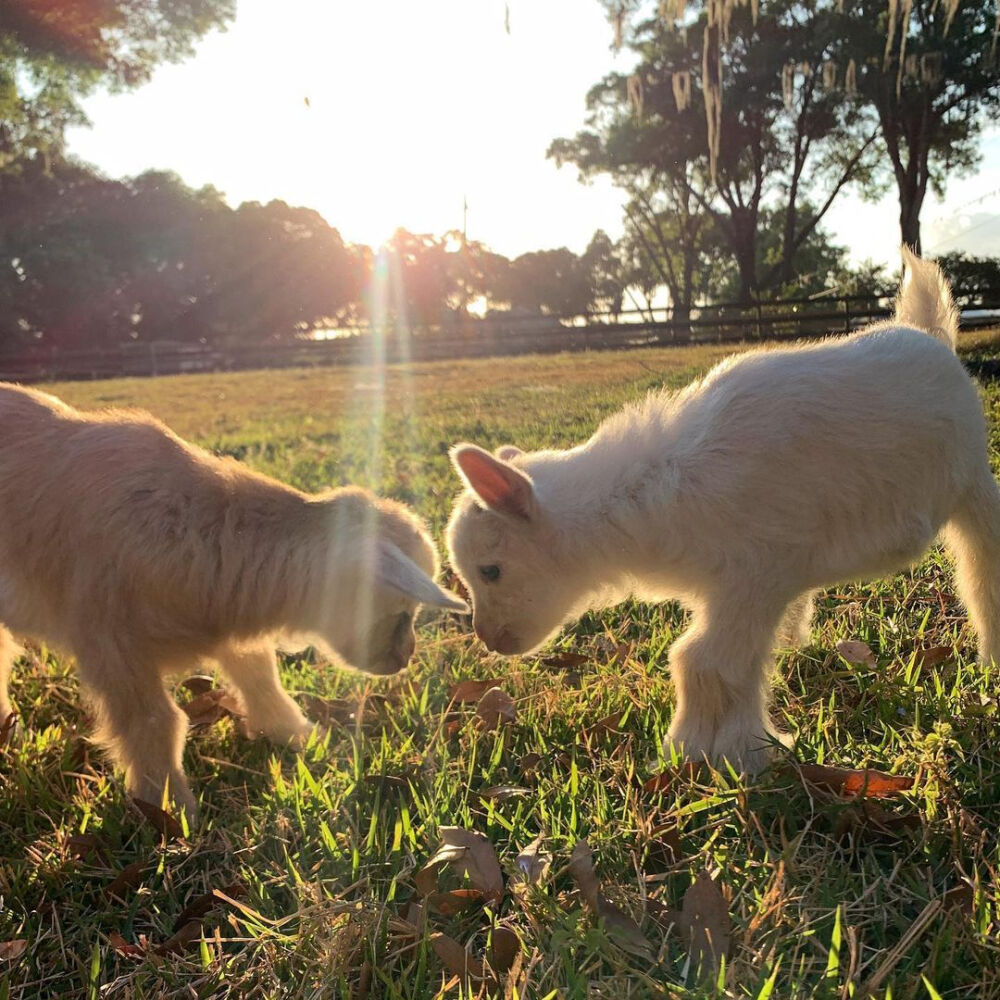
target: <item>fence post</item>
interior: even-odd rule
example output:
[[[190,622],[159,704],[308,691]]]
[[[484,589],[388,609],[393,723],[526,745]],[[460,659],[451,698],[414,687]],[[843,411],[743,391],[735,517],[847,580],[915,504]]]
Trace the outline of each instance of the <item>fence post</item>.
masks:
[[[849,334],[851,330],[851,319],[850,300],[850,296],[848,295],[843,298],[844,304],[845,319],[844,332]]]

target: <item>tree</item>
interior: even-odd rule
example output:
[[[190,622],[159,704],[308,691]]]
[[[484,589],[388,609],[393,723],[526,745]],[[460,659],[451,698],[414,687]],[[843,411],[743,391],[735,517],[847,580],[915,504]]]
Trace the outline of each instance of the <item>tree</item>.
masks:
[[[66,127],[86,122],[78,101],[100,84],[116,89],[134,87],[146,81],[158,63],[186,58],[193,50],[194,42],[211,29],[223,27],[235,14],[235,0],[64,0],[0,0],[0,169],[21,157],[61,155]]]
[[[952,252],[938,257],[937,262],[950,282],[954,295],[968,305],[995,304],[1000,303],[1000,257],[978,257],[959,252]]]
[[[584,179],[598,172],[608,173],[629,193],[632,207],[645,207],[643,225],[648,229],[655,218],[672,216],[679,257],[672,276],[664,265],[664,281],[678,305],[689,303],[701,243],[706,218],[726,244],[739,270],[739,299],[750,302],[760,291],[790,283],[796,256],[846,184],[870,177],[875,127],[870,112],[844,98],[826,76],[793,67],[821,66],[832,51],[829,11],[817,1],[771,0],[755,21],[750,10],[734,10],[729,24],[729,42],[721,54],[727,99],[717,110],[722,125],[715,143],[714,182],[704,106],[714,100],[703,87],[699,73],[709,34],[718,28],[705,12],[680,32],[656,13],[634,22],[627,43],[638,59],[632,75],[610,74],[588,94],[588,129],[573,139],[556,139],[548,152],[559,162],[576,162]],[[783,220],[780,251],[761,271],[757,241],[763,209],[779,210]],[[789,88],[787,67],[800,78],[800,86]],[[807,186],[813,207],[805,211]],[[654,193],[659,203],[649,209]]]
[[[997,29],[1000,25],[997,0],[951,3],[934,0],[908,0],[886,4],[884,0],[847,0],[843,14],[836,15],[837,61],[846,66],[852,60],[856,66],[858,94],[877,112],[882,140],[899,196],[901,237],[905,243],[920,249],[920,213],[928,187],[942,196],[948,178],[967,171],[978,162],[978,142],[984,123],[996,117],[1000,102],[1000,77],[997,73]]]

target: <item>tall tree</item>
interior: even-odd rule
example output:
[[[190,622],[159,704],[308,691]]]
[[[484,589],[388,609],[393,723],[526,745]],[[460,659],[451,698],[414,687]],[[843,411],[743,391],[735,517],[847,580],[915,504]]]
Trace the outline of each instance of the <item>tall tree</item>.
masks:
[[[900,229],[902,241],[920,249],[920,213],[928,188],[942,195],[948,179],[973,167],[979,160],[978,143],[984,123],[997,118],[1000,101],[997,40],[1000,18],[997,0],[962,0],[958,3],[929,0],[846,0],[842,14],[834,13],[833,31],[840,40],[836,48],[837,62],[845,66],[854,61],[859,94],[876,112],[881,128],[881,138],[898,192],[900,208]]]
[[[86,123],[79,101],[100,84],[117,90],[145,83],[158,63],[183,59],[192,53],[194,43],[210,29],[222,27],[235,15],[235,0],[0,0],[0,169],[21,158],[37,154],[50,157],[61,153],[67,126]]]
[[[756,20],[749,9],[733,10],[729,23],[729,39],[720,56],[727,99],[716,110],[720,117],[714,176],[710,163],[705,104],[714,100],[702,85],[700,66],[710,46],[705,36],[718,29],[706,12],[679,31],[656,11],[632,23],[625,42],[638,59],[632,74],[610,74],[588,94],[588,129],[573,139],[555,140],[549,151],[557,160],[577,163],[583,176],[606,171],[632,196],[658,194],[657,212],[673,215],[683,254],[681,274],[664,281],[682,307],[692,286],[683,277],[685,267],[693,273],[703,229],[698,216],[708,217],[729,248],[739,272],[739,298],[749,301],[762,290],[786,285],[793,279],[798,252],[846,184],[871,176],[875,123],[863,107],[846,100],[828,75],[818,71],[831,55],[830,11],[818,0],[769,0]],[[757,243],[763,209],[779,210],[783,219],[781,251],[762,269]],[[801,85],[788,87],[789,75]]]

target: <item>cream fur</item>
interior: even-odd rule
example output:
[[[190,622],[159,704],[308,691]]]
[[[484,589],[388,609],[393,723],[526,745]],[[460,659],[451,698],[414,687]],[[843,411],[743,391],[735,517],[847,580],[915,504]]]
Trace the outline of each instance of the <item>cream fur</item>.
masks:
[[[453,460],[468,487],[453,511],[447,535],[452,561],[473,595],[475,629],[489,647],[504,653],[529,652],[586,609],[598,609],[633,595],[644,600],[679,599],[693,611],[690,627],[670,651],[678,704],[667,739],[695,758],[726,759],[749,770],[762,766],[774,741],[788,742],[771,724],[767,709],[770,653],[778,636],[800,640],[807,634],[812,590],[838,582],[890,573],[918,560],[942,529],[958,565],[958,587],[979,637],[981,659],[1000,661],[1000,493],[989,468],[986,427],[976,388],[953,352],[958,318],[939,268],[906,252],[907,272],[895,319],[849,337],[733,356],[678,394],[655,393],[606,420],[588,442],[569,450],[522,454],[508,447],[496,458],[470,444],[453,448]],[[499,567],[499,580],[488,582],[483,567]]]
[[[304,740],[312,726],[280,685],[275,649],[279,641],[315,644],[343,663],[376,673],[392,673],[405,666],[415,646],[412,620],[418,601],[463,608],[462,602],[433,583],[437,557],[423,523],[402,506],[349,487],[313,497],[187,444],[145,413],[83,414],[40,392],[0,383],[0,719],[11,711],[6,681],[17,650],[11,633],[37,637],[75,654],[80,677],[97,710],[99,737],[124,769],[130,793],[159,803],[166,784],[177,803],[193,811],[194,803],[181,767],[186,718],[165,691],[162,675],[191,666],[199,658],[216,661],[241,697],[248,729],[280,742]]]

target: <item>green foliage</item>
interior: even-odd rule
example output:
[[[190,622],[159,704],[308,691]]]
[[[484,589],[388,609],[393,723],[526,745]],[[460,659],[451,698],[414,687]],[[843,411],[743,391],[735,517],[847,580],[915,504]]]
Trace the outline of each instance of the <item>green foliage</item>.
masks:
[[[130,88],[146,81],[158,63],[180,60],[192,54],[194,43],[208,31],[222,27],[235,15],[235,0],[71,0],[54,4],[48,0],[0,0],[0,171],[19,159],[60,154],[66,127],[86,122],[78,101],[100,84],[114,88]]]

